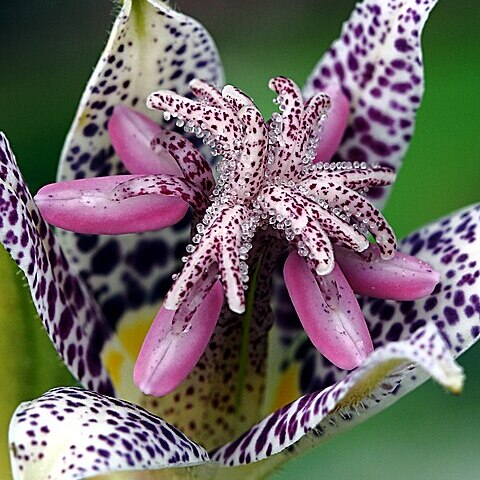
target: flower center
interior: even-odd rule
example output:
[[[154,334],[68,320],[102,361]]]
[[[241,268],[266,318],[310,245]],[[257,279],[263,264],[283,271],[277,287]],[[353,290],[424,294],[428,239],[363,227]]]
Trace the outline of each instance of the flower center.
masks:
[[[210,204],[186,251],[192,256],[182,258],[190,266],[174,278],[185,286],[185,276],[194,283],[188,272],[194,264],[208,269],[212,263],[217,264],[232,309],[240,313],[244,311],[245,299],[243,292],[249,286],[248,260],[257,232],[263,231],[270,235],[284,239],[295,248],[317,275],[330,274],[334,267],[333,243],[360,253],[369,247],[368,234],[373,234],[383,258],[389,258],[395,253],[396,243],[394,233],[380,212],[362,196],[372,186],[389,185],[394,179],[393,171],[387,168],[357,162],[315,163],[317,150],[321,148],[321,131],[330,107],[330,98],[322,92],[305,102],[297,85],[287,78],[278,77],[271,80],[269,87],[278,94],[274,101],[281,112],[273,114],[271,120],[265,121],[258,109],[249,97],[233,86],[225,86],[221,92],[207,83],[196,80],[191,83],[191,88],[198,101],[190,100],[172,92],[162,91],[153,93],[146,102],[150,107],[163,110],[166,121],[176,117],[176,125],[201,138],[216,158],[217,179]],[[167,296],[167,308],[177,308],[181,300],[180,289],[172,288],[178,293]],[[234,273],[224,271],[228,266]]]

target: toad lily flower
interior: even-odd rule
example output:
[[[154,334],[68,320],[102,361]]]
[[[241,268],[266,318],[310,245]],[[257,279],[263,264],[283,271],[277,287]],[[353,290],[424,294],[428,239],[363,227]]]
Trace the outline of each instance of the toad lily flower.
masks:
[[[59,354],[84,388],[58,388],[18,407],[9,430],[14,479],[79,479],[110,472],[195,466],[198,477],[219,478],[228,466],[228,478],[262,478],[294,454],[386,407],[431,376],[455,393],[461,390],[464,375],[453,359],[476,341],[480,333],[480,303],[474,287],[477,280],[479,206],[471,207],[413,234],[396,246],[395,236],[379,210],[386,187],[392,183],[406,150],[424,85],[419,33],[435,1],[394,1],[386,5],[367,0],[359,4],[338,39],[313,72],[303,92],[289,79],[278,76],[270,82],[281,111],[266,122],[250,98],[234,87],[215,88],[224,81],[214,42],[198,23],[157,0],[124,1],[106,49],[88,85],[63,152],[58,183],[44,187],[32,201],[4,135],[0,140],[1,241],[25,274],[42,321]],[[197,148],[199,138],[217,157],[215,179],[208,160]],[[189,139],[160,123],[160,113],[191,135]],[[287,255],[282,276],[274,267]],[[63,229],[55,236],[44,220]],[[358,303],[353,291],[366,296]],[[178,272],[180,255],[185,263]]]
[[[337,366],[347,369],[355,368],[372,352],[373,346],[363,314],[347,281],[334,260],[333,243],[338,247],[337,253],[355,284],[371,287],[387,297],[413,300],[431,293],[439,276],[422,262],[395,252],[396,242],[393,232],[381,214],[359,191],[392,183],[394,176],[392,169],[384,167],[367,168],[366,162],[312,163],[316,150],[323,152],[323,141],[318,142],[318,126],[330,107],[330,97],[320,92],[304,103],[300,89],[289,79],[277,76],[269,85],[277,93],[281,111],[267,124],[249,97],[230,85],[221,91],[199,79],[191,82],[190,87],[198,102],[168,91],[154,92],[147,101],[148,106],[165,111],[165,118],[175,117],[188,131],[192,130],[223,157],[217,163],[218,177],[210,205],[206,206],[213,182],[207,163],[195,148],[178,134],[161,130],[153,140],[154,150],[158,144],[158,165],[166,158],[167,170],[180,174],[124,175],[61,182],[44,187],[35,198],[45,219],[55,225],[82,233],[128,233],[135,229],[139,232],[162,227],[173,217],[175,222],[185,215],[185,200],[203,217],[187,250],[191,254],[167,295],[138,359],[135,374],[136,382],[144,392],[160,396],[175,389],[192,370],[208,344],[221,309],[223,297],[217,279],[225,292],[230,309],[237,314],[244,314],[249,278],[249,253],[257,261],[265,249],[267,237],[286,239],[298,252],[292,252],[285,265],[285,281],[300,318],[314,345]],[[149,119],[122,107],[111,116],[110,133],[120,155],[126,155],[125,165],[147,174],[150,165],[141,163],[143,158],[150,160],[150,146],[134,149],[135,139],[160,128]],[[345,125],[345,111],[336,111],[330,120],[333,126]],[[369,247],[366,231],[375,235],[378,247]],[[333,132],[329,135],[339,139],[344,132]],[[363,252],[364,256],[349,256],[348,252]],[[181,202],[176,208],[171,197],[177,197]]]

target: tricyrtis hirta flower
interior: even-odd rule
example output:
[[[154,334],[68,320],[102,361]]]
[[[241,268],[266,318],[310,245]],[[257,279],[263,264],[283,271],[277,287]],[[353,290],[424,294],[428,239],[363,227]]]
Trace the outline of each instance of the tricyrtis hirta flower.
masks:
[[[478,278],[478,207],[471,207],[411,235],[397,246],[394,233],[380,212],[381,201],[404,157],[424,87],[419,35],[433,2],[395,1],[383,4],[368,0],[359,4],[338,39],[313,72],[303,91],[285,76],[269,81],[280,111],[266,121],[248,95],[230,85],[224,86],[220,61],[212,40],[198,23],[155,0],[125,1],[106,49],[88,85],[63,152],[58,183],[43,187],[33,201],[21,178],[5,137],[1,145],[1,239],[26,275],[36,305],[50,337],[70,370],[86,389],[59,388],[19,407],[9,429],[14,478],[82,478],[112,471],[154,469],[202,464],[196,472],[210,479],[212,468],[245,465],[284,451],[250,470],[240,469],[238,478],[261,478],[304,447],[319,444],[327,430],[350,425],[378,411],[431,376],[455,393],[461,390],[464,375],[453,359],[476,340],[480,332],[478,295],[473,290]],[[43,219],[61,229],[57,240]]]
[[[352,291],[340,268],[336,267],[333,248],[351,276],[363,285],[369,280],[374,295],[412,300],[432,292],[439,276],[426,265],[397,252],[394,234],[382,215],[363,195],[369,188],[389,185],[394,179],[393,169],[385,167],[368,168],[365,162],[313,163],[317,151],[334,150],[319,139],[319,130],[330,108],[330,98],[322,92],[304,102],[300,89],[289,79],[277,77],[269,84],[276,93],[281,112],[267,123],[250,98],[230,85],[221,91],[209,84],[195,79],[189,86],[198,100],[190,100],[168,90],[150,94],[147,105],[163,111],[166,118],[176,117],[176,123],[193,132],[222,157],[216,162],[217,180],[212,193],[212,180],[207,163],[192,144],[177,134],[160,130],[149,147],[157,151],[159,168],[164,160],[168,169],[179,174],[131,175],[78,180],[48,185],[37,194],[36,200],[45,218],[58,226],[86,233],[127,233],[134,229],[142,231],[158,228],[168,221],[164,211],[185,213],[183,201],[175,209],[169,195],[189,202],[202,220],[196,224],[196,232],[186,250],[185,265],[167,294],[163,306],[140,354],[135,373],[137,383],[145,393],[162,395],[174,389],[191,371],[207,346],[222,306],[221,284],[231,311],[244,314],[251,268],[276,241],[275,251],[281,251],[283,238],[295,248],[285,265],[285,278],[288,289],[306,331],[317,348],[338,367],[350,369],[357,367],[374,348],[363,315]],[[122,107],[112,115],[110,130],[111,138],[132,145],[144,131],[154,132],[157,127],[150,120]],[[135,170],[148,173],[149,164],[141,165],[144,149],[126,151],[117,145],[120,156],[126,156],[125,166],[135,164]],[[344,128],[346,112],[336,110],[329,120],[329,129]],[[369,247],[367,231],[375,236],[377,247]],[[350,257],[348,251],[365,253],[363,257]],[[391,288],[374,292],[383,282]],[[343,135],[333,131],[329,134],[339,140]],[[370,271],[370,276],[362,275],[365,269]],[[155,217],[160,223],[151,225]]]

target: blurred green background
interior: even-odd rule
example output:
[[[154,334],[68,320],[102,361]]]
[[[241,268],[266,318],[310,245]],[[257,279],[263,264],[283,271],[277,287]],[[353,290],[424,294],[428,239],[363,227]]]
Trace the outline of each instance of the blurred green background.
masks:
[[[106,40],[108,28],[113,19],[110,0],[62,0],[9,2],[2,0],[0,4],[0,127],[11,140],[23,172],[33,192],[54,179],[57,159],[84,85]],[[426,94],[418,117],[416,133],[386,212],[399,237],[430,221],[479,199],[480,68],[478,31],[480,22],[480,4],[476,1],[442,0],[431,15],[424,34],[424,53],[426,68]],[[387,411],[288,465],[277,478],[325,479],[329,478],[362,480],[373,479],[448,480],[480,478],[480,368],[480,345],[460,358],[467,375],[465,393],[457,399],[429,382]],[[280,74],[289,76],[301,84],[322,53],[338,34],[341,22],[347,18],[355,3],[350,0],[259,1],[185,0],[176,2],[179,8],[201,20],[215,37],[224,61],[228,81],[239,86],[255,98],[266,115],[274,109],[266,83],[270,77]],[[31,310],[21,314],[10,304],[1,306],[0,361],[0,422],[1,436],[5,435],[5,419],[12,407],[7,400],[19,396],[33,397],[68,378],[53,355]],[[13,377],[21,378],[21,391],[12,392]],[[24,349],[33,353],[26,358],[15,359],[16,352]],[[8,264],[0,272],[1,276],[14,274]],[[1,466],[0,480],[6,472]],[[7,461],[2,451],[0,462]]]

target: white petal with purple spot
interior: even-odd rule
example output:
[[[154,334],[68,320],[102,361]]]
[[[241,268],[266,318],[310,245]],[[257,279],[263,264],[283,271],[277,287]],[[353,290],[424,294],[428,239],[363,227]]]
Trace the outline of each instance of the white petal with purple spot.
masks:
[[[349,20],[344,24],[341,35],[319,62],[310,76],[305,87],[307,98],[324,89],[329,85],[340,85],[350,102],[350,113],[348,125],[338,153],[339,160],[378,163],[399,170],[413,132],[416,112],[420,104],[424,89],[421,38],[422,29],[429,14],[438,0],[365,0],[358,3]],[[386,199],[386,190],[371,189],[369,197],[379,208]]]
[[[165,468],[199,464],[210,461],[207,452],[166,422],[134,404],[77,388],[59,388],[51,390],[38,399],[21,404],[17,409],[10,424],[9,441],[14,480],[74,480],[91,477],[108,472]]]
[[[103,344],[111,336],[111,331],[80,277],[67,261],[53,233],[41,216],[20,174],[12,151],[5,136],[0,133],[0,241],[22,270],[30,287],[33,301],[45,328],[56,349],[75,377],[86,387],[108,394],[113,393],[113,388],[107,373],[100,362],[100,355]]]
[[[377,350],[357,369],[347,375],[345,379],[321,391],[306,395],[270,415],[236,440],[217,450],[212,459],[229,466],[251,463],[268,457],[283,450],[302,439],[305,435],[318,437],[318,432],[324,433],[328,425],[334,424],[337,416],[346,422],[354,416],[359,408],[370,408],[372,413],[379,408],[381,398],[395,393],[396,387],[405,378],[412,375],[412,370],[418,365],[439,382],[454,392],[460,392],[463,382],[463,372],[453,359],[437,329],[432,323],[415,333],[412,337],[401,342],[392,342]]]
[[[421,229],[405,238],[400,244],[400,248],[403,252],[414,255],[428,263],[441,274],[440,282],[428,297],[412,302],[396,302],[385,300],[365,299],[363,310],[374,336],[375,344],[380,345],[403,338],[429,322],[434,322],[444,338],[452,354],[456,357],[468,348],[480,338],[480,205],[477,204],[457,212]]]
[[[146,96],[152,91],[159,88],[173,89],[182,94],[187,92],[189,82],[196,77],[214,83],[223,83],[223,72],[217,50],[207,31],[196,21],[171,9],[167,4],[158,0],[125,0],[112,29],[108,43],[89,81],[64,147],[58,174],[59,180],[66,180],[126,173],[113,149],[107,130],[107,123],[116,105],[121,104],[136,109],[159,121],[160,115],[155,115],[145,107]],[[171,281],[171,275],[178,267],[179,257],[183,252],[189,233],[189,217],[184,222],[160,232],[118,237],[105,236],[101,238],[59,231],[60,240],[70,258],[74,260],[79,270],[84,275],[111,325],[116,325],[124,315],[158,303],[165,294]]]

